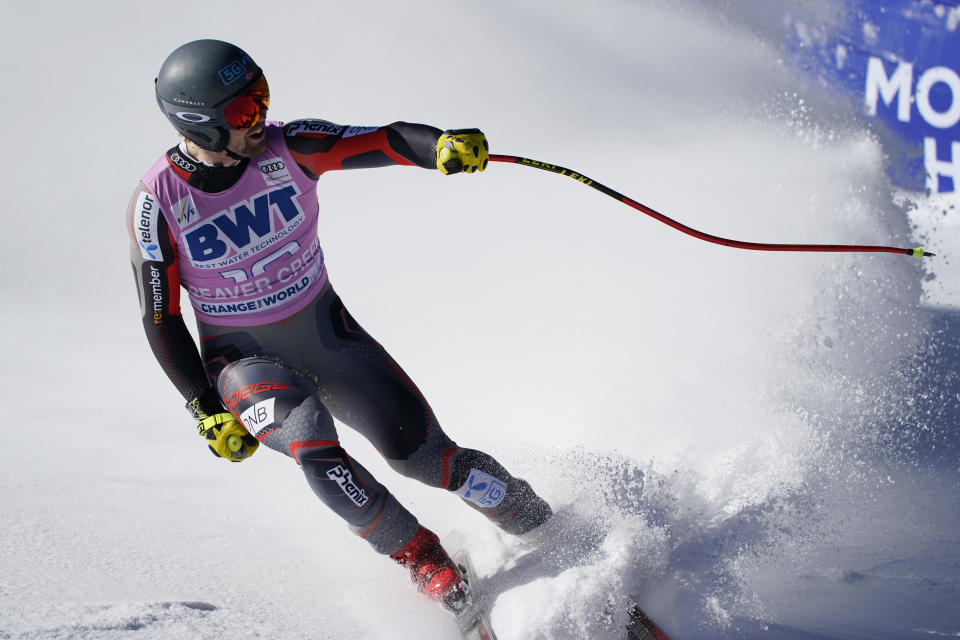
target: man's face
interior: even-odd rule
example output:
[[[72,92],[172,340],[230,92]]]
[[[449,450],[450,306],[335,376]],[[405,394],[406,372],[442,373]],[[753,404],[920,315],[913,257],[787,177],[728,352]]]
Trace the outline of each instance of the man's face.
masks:
[[[233,129],[229,130],[229,137],[227,148],[234,153],[243,157],[251,158],[260,154],[266,150],[267,142],[264,128],[266,120],[266,110],[263,110],[259,120],[251,127],[244,129]]]

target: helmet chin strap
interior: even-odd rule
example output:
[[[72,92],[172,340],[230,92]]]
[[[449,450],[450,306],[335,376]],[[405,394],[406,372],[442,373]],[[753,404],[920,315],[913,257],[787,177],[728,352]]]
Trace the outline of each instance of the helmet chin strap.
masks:
[[[229,157],[236,160],[242,160],[247,159],[249,157],[240,155],[232,151],[228,148],[224,148],[223,152]]]
[[[208,166],[222,166],[220,162],[213,164],[199,157],[197,153],[189,148],[189,145],[194,145],[196,150],[217,153],[222,153],[239,162],[247,158],[229,150],[225,147],[219,151],[215,151],[201,145],[194,140],[191,140],[186,137],[181,145],[181,149],[189,156],[196,161]]]

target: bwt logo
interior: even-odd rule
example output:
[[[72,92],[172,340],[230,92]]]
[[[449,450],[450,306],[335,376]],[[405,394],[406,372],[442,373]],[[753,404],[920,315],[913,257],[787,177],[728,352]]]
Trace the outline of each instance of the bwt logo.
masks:
[[[263,192],[216,215],[210,221],[199,225],[184,234],[189,254],[195,262],[204,262],[224,257],[232,250],[239,252],[265,237],[278,232],[286,225],[303,214],[295,198],[299,193],[295,185],[289,185]]]
[[[356,485],[349,470],[338,464],[336,467],[327,471],[326,474],[329,478],[338,484],[342,490],[358,507],[362,507],[369,499],[365,492]]]

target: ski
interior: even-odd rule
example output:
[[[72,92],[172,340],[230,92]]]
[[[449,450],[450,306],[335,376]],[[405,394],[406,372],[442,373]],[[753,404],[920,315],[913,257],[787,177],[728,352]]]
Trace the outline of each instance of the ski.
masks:
[[[629,620],[626,631],[626,636],[627,640],[669,640],[668,636],[640,609],[639,605],[634,604],[629,613]]]
[[[487,603],[479,580],[466,549],[462,548],[453,554],[453,560],[460,568],[468,587],[468,604],[457,615],[457,624],[463,638],[467,640],[496,640],[496,636],[490,623],[486,609]]]

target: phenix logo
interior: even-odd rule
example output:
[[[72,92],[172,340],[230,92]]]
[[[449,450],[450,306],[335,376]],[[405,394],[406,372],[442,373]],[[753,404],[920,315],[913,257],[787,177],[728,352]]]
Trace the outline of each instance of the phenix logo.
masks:
[[[342,490],[358,507],[362,507],[369,499],[365,492],[356,485],[349,470],[338,464],[337,466],[327,471],[326,475],[340,486]]]

